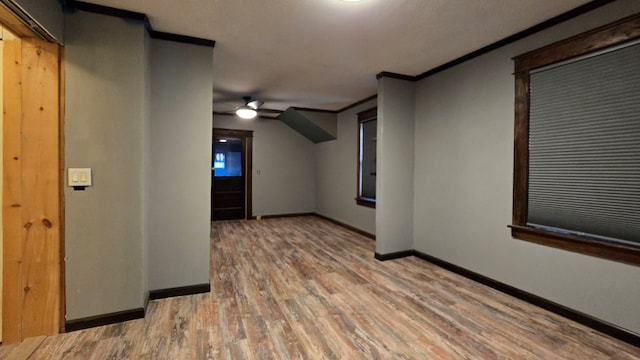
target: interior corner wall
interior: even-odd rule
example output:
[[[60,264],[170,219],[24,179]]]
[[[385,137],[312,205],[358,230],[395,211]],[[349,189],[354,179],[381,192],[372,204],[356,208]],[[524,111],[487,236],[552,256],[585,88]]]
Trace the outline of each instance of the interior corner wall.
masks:
[[[141,178],[142,190],[141,196],[142,212],[143,240],[142,266],[143,274],[143,281],[142,302],[146,302],[150,290],[149,285],[149,251],[150,246],[149,242],[150,224],[149,216],[150,208],[150,194],[151,168],[151,38],[147,30],[144,37],[144,86],[143,119],[142,146],[143,150],[142,155],[142,174]]]
[[[65,71],[66,91],[65,144],[65,166],[70,167],[92,167],[93,186],[79,192],[65,186],[65,200],[66,298],[67,320],[71,320],[143,307],[143,254],[145,231],[142,200],[144,191],[143,177],[144,159],[145,55],[144,46],[146,30],[143,23],[114,17],[80,11],[65,15]]]
[[[377,156],[377,170],[376,193],[377,200],[376,215],[376,252],[383,255],[401,251],[414,250],[413,234],[414,160],[415,82],[386,77],[378,80]]]
[[[414,215],[415,249],[454,264],[640,334],[640,282],[640,267],[615,262],[513,239],[507,226],[511,223],[512,201],[514,110],[514,82],[512,57],[613,21],[640,11],[640,1],[621,0],[422,80],[417,84],[415,138],[415,206]]]
[[[64,43],[64,14],[62,10],[62,6],[60,0],[13,0],[18,4],[45,29],[50,32],[59,43]]]
[[[338,114],[337,127],[337,136],[336,140],[315,144],[316,169],[316,213],[325,216],[369,233],[375,234],[376,209],[358,205],[354,202],[357,195],[358,149],[358,113],[373,108],[377,106],[377,100],[373,100],[342,112]]]
[[[315,197],[316,190],[315,161],[314,144],[305,137],[278,120],[263,119],[241,120],[234,116],[222,115],[214,115],[213,128],[245,130],[253,130],[252,212],[254,216],[293,214],[314,212],[316,208]]]
[[[211,162],[212,130],[213,48],[163,40],[151,39],[150,63],[151,67],[151,154],[149,232],[149,290],[155,290],[209,283]]]

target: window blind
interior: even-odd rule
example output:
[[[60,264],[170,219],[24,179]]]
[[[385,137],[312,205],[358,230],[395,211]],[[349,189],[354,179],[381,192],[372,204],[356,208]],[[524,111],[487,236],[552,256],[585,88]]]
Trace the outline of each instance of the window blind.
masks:
[[[528,225],[563,232],[598,237],[614,241],[640,243],[640,44],[636,43],[614,50],[532,71],[530,77]]]

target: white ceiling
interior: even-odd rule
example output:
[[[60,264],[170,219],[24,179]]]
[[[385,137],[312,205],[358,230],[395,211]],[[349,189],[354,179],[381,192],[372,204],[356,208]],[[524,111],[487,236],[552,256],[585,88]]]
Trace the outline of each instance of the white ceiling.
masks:
[[[242,96],[248,95],[265,100],[264,107],[283,110],[290,106],[337,110],[376,93],[376,74],[383,71],[412,75],[417,75],[588,2],[588,0],[363,0],[357,3],[328,0],[88,0],[94,3],[147,14],[154,30],[214,40],[213,59],[214,110],[227,112],[229,106],[242,105]]]

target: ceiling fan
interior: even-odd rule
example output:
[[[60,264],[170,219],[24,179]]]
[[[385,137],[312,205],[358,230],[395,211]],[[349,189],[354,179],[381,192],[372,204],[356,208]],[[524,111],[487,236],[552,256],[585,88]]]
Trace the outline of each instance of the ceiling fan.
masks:
[[[238,107],[235,111],[235,114],[239,117],[243,119],[251,119],[255,118],[258,114],[257,110],[264,103],[259,100],[254,100],[248,96],[243,97],[246,105]]]
[[[234,110],[222,113],[227,115],[234,114],[243,119],[252,119],[256,117],[266,118],[273,119],[277,118],[282,112],[281,110],[266,109],[261,107],[264,103],[264,101],[252,98],[251,96],[243,96],[244,105],[240,106],[235,106]]]

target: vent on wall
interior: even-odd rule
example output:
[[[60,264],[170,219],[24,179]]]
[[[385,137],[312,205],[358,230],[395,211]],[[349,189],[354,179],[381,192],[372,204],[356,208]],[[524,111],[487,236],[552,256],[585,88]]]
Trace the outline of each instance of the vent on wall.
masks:
[[[335,140],[337,136],[337,113],[332,111],[322,111],[306,109],[296,108],[291,107],[278,116],[281,121],[314,143],[317,143]]]

